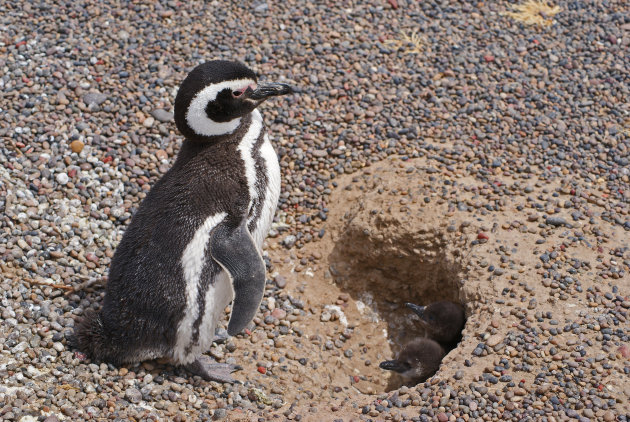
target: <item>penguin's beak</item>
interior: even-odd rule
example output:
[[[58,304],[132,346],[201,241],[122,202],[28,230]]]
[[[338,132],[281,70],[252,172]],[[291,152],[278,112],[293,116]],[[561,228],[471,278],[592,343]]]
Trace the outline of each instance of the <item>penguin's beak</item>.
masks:
[[[425,313],[427,307],[425,306],[421,306],[411,303],[405,303],[405,306],[412,310],[419,318],[421,320],[419,321],[421,325],[428,329],[434,325],[434,321],[429,321],[426,316]]]
[[[249,93],[248,98],[257,101],[261,102],[271,97],[289,94],[294,92],[294,89],[290,85],[281,83],[268,83],[259,85],[256,89]]]
[[[405,303],[405,306],[412,310],[422,321],[424,318],[424,313],[426,308],[425,306],[421,306],[411,303]]]
[[[379,367],[382,369],[394,371],[399,373],[403,373],[410,369],[409,365],[407,363],[396,360],[391,360],[387,361],[384,361],[379,364]]]

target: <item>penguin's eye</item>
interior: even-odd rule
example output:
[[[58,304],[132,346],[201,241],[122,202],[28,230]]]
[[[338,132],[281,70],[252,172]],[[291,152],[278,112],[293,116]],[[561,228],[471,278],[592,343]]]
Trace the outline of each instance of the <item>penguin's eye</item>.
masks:
[[[233,97],[237,98],[241,96],[245,91],[246,90],[241,90],[237,91],[233,91],[232,93]]]

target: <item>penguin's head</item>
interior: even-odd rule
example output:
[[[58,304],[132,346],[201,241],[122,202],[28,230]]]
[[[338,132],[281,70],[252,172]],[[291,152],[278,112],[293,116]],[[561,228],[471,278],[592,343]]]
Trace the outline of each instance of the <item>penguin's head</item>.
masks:
[[[463,307],[459,304],[448,301],[434,302],[426,306],[421,306],[411,303],[406,303],[406,306],[414,312],[420,319],[421,324],[424,326],[431,338],[444,343],[450,343],[456,341],[461,334],[465,324],[465,315]]]
[[[261,103],[269,97],[287,94],[293,91],[289,85],[277,83],[262,84],[258,85],[255,73],[243,64],[235,61],[215,60],[198,65],[187,76],[180,87],[175,100],[175,122],[181,133],[188,139],[200,142],[206,142],[214,140],[218,136],[227,135],[233,132],[239,127],[242,117],[250,113]]]
[[[398,355],[396,359],[388,361],[384,361],[379,364],[379,368],[393,371],[399,373],[403,378],[417,383],[426,379],[434,374],[437,370],[445,353],[442,347],[436,342],[430,339],[422,338],[406,344]]]

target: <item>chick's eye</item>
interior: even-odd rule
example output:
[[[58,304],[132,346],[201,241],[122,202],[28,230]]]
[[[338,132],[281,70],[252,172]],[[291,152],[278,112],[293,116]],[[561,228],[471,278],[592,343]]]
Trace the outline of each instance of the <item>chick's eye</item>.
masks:
[[[233,91],[232,95],[235,97],[240,97],[242,95],[244,91]]]

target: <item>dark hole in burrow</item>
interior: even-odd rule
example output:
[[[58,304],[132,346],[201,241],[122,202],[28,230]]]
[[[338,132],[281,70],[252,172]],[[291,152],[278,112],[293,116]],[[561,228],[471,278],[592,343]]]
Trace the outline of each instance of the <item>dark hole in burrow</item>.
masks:
[[[386,326],[386,336],[393,355],[386,358],[393,360],[407,343],[426,334],[416,315],[405,306],[406,302],[423,305],[444,300],[466,305],[465,295],[461,288],[466,275],[465,255],[466,242],[449,235],[446,231],[439,228],[403,233],[396,229],[379,228],[378,232],[372,233],[349,225],[339,238],[329,258],[332,275],[337,285],[351,296],[363,310],[367,324],[371,317],[375,324],[380,319]],[[387,391],[398,388],[406,383],[402,378],[384,371],[383,376],[390,376]],[[456,347],[457,342],[451,345],[443,345],[447,354]]]

